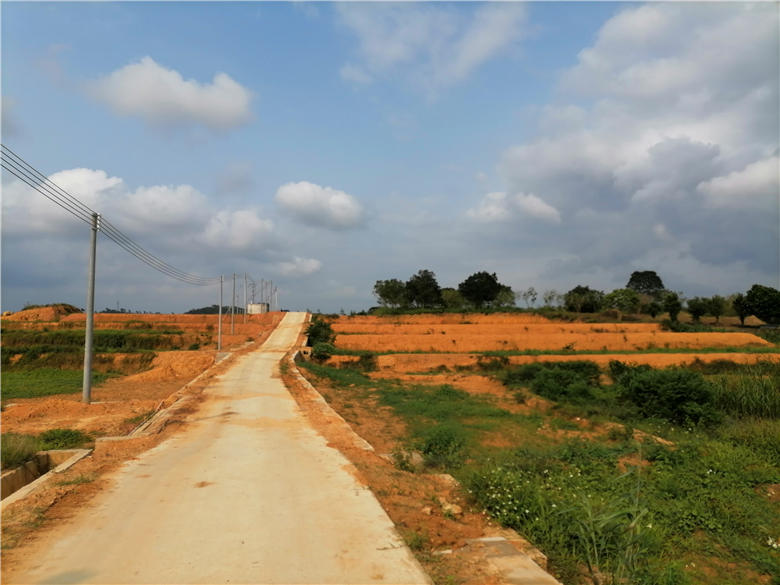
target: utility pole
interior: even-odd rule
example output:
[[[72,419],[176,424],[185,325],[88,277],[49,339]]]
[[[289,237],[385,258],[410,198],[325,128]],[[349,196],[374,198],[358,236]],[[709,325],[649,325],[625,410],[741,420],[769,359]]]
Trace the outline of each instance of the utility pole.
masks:
[[[218,326],[218,351],[221,351],[222,347],[222,316],[223,294],[223,284],[224,276],[220,274],[220,289],[219,293]]]
[[[91,374],[93,351],[94,307],[95,273],[96,255],[96,246],[97,232],[99,228],[99,215],[96,213],[92,213],[91,238],[88,279],[86,316],[84,364],[82,394],[82,402],[89,404],[91,401]]]
[[[234,327],[235,305],[236,298],[235,293],[236,275],[234,272],[233,275],[232,300],[231,307],[231,335],[234,335]]]
[[[246,324],[247,320],[247,311],[248,307],[247,302],[247,274],[245,271],[244,278],[244,316],[243,323]]]

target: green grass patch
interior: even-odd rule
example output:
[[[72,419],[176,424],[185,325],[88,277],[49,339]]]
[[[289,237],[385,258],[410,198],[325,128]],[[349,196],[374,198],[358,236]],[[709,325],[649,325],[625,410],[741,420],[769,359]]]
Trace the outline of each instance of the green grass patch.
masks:
[[[81,391],[83,382],[83,373],[78,370],[66,370],[50,368],[8,371],[3,370],[0,395],[3,401],[22,398],[32,398],[52,395],[77,393]],[[97,386],[113,375],[108,374],[92,372],[92,386]]]
[[[79,430],[71,429],[51,429],[40,434],[39,438],[42,450],[63,449],[71,449],[81,447],[88,443],[92,442],[93,438],[89,435]]]
[[[12,469],[32,459],[37,452],[41,450],[39,437],[15,433],[4,433],[0,439],[0,460],[2,463],[2,469]]]

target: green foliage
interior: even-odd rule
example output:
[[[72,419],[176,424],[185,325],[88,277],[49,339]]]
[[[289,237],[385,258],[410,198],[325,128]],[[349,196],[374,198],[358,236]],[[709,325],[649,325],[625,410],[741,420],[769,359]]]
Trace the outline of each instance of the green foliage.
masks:
[[[419,450],[424,456],[426,465],[433,467],[445,469],[457,469],[462,465],[465,459],[465,452],[467,441],[466,434],[461,426],[449,423],[435,425],[422,432],[419,444]]]
[[[694,322],[699,322],[700,318],[707,313],[710,307],[708,299],[700,297],[693,297],[687,301],[687,309],[691,316]]]
[[[663,310],[662,304],[657,301],[653,300],[653,301],[644,305],[640,307],[641,312],[648,314],[653,318],[660,314]]]
[[[390,279],[386,280],[377,280],[372,291],[382,305],[392,307],[399,307],[407,305],[406,284],[398,279]]]
[[[780,291],[771,287],[754,284],[746,294],[745,299],[751,314],[765,322],[771,324],[780,324]]]
[[[650,295],[655,298],[659,298],[665,290],[664,284],[655,271],[633,271],[625,288],[630,289],[638,293]]]
[[[714,402],[719,409],[730,415],[741,417],[759,417],[775,419],[780,418],[780,366],[772,364],[775,370],[767,374],[767,368],[759,366],[743,368],[737,375],[729,374],[723,374],[715,378],[713,385],[714,391]]]
[[[65,314],[80,313],[84,310],[67,303],[53,303],[51,304],[45,304],[41,305],[37,304],[29,304],[24,306],[22,310],[26,310],[40,308],[44,308],[51,307]]]
[[[677,322],[679,313],[682,309],[682,303],[677,293],[670,292],[665,295],[663,299],[663,310],[669,313],[669,317],[672,322]]]
[[[579,375],[575,371],[557,368],[545,368],[537,374],[531,383],[530,387],[532,391],[538,395],[557,401],[577,401],[589,398],[592,396],[590,385]]]
[[[482,271],[471,275],[458,285],[458,290],[463,298],[478,308],[495,300],[499,293],[502,285],[498,280],[496,274]]]
[[[726,309],[726,300],[723,296],[715,295],[708,299],[707,306],[707,312],[711,315],[716,318],[716,322],[719,322],[720,316],[722,316]]]
[[[20,353],[30,352],[45,353],[83,349],[85,338],[85,330],[67,330],[41,331],[16,329],[3,332],[3,350],[21,349]],[[128,330],[103,330],[99,329],[94,331],[93,341],[96,352],[110,352],[114,351],[129,352],[171,347],[180,343],[181,330],[138,331]]]
[[[312,319],[305,332],[308,337],[308,345],[313,346],[319,343],[323,343],[332,344],[335,339],[335,334],[329,322],[316,315]]]
[[[699,322],[685,323],[679,321],[665,320],[661,323],[661,327],[665,330],[688,333],[695,332],[711,332],[715,330],[710,326]]]
[[[586,286],[579,285],[569,291],[564,296],[564,305],[566,310],[581,313],[593,313],[598,312],[602,308],[604,297],[604,292],[592,289]]]
[[[0,439],[0,460],[2,464],[2,469],[13,469],[32,459],[41,448],[39,439],[33,436],[15,433],[3,433]]]
[[[491,308],[499,310],[508,309],[515,307],[515,301],[516,299],[515,294],[509,286],[505,285],[501,285],[500,289],[495,299],[490,303]]]
[[[677,424],[710,424],[716,422],[718,418],[714,403],[714,390],[712,384],[707,381],[697,372],[681,368],[669,368],[661,370],[655,370],[648,367],[614,366],[610,365],[610,370],[619,388],[620,395],[635,404],[643,416],[653,418],[662,418]]]
[[[641,301],[639,294],[634,290],[626,288],[615,290],[605,296],[603,302],[603,307],[616,309],[624,313],[632,314],[638,312]]]
[[[319,342],[314,344],[312,349],[311,356],[315,361],[322,362],[327,361],[330,357],[336,353],[336,348],[330,343]]]
[[[441,289],[442,302],[447,310],[458,311],[463,309],[467,303],[458,290],[450,287]]]
[[[83,373],[78,370],[65,370],[49,368],[12,371],[4,371],[2,377],[2,400],[7,400],[21,398],[29,398],[61,394],[76,393],[82,391]],[[92,372],[92,387],[99,385],[108,378],[109,374]]]
[[[731,302],[733,310],[734,310],[740,320],[741,325],[744,326],[745,320],[751,313],[750,306],[744,294],[738,292],[733,298]]]
[[[407,281],[405,286],[406,290],[407,300],[410,304],[420,307],[428,308],[442,305],[441,290],[436,279],[435,275],[431,270],[420,270]]]
[[[42,450],[59,449],[66,449],[77,448],[89,443],[93,440],[91,436],[79,430],[69,429],[53,429],[44,432],[39,435]]]
[[[599,385],[600,369],[596,363],[588,361],[571,361],[567,362],[552,362],[544,363],[538,362],[522,365],[516,368],[508,370],[503,376],[503,383],[509,387],[529,387],[536,394],[554,400],[581,401],[592,397],[592,388]]]

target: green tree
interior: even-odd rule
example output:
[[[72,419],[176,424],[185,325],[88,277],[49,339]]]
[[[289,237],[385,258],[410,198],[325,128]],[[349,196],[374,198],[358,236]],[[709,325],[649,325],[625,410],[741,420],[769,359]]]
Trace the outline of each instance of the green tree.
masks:
[[[564,303],[566,310],[577,312],[592,313],[597,312],[601,309],[604,297],[604,292],[592,289],[586,286],[579,285],[569,291],[564,296]]]
[[[701,297],[693,297],[687,301],[687,309],[692,317],[694,322],[699,322],[701,317],[709,311],[709,300]]]
[[[719,322],[720,316],[722,316],[725,311],[726,307],[726,299],[719,295],[715,295],[708,300],[708,313],[716,318],[716,322]]]
[[[731,302],[733,308],[740,320],[741,325],[744,326],[745,320],[751,313],[749,305],[744,294],[738,292],[733,298]]]
[[[776,289],[758,284],[754,284],[747,293],[745,298],[751,314],[765,322],[771,324],[780,324],[780,292]]]
[[[491,305],[497,308],[506,308],[515,306],[515,294],[509,286],[502,284],[498,294],[494,300]]]
[[[391,279],[387,280],[377,280],[373,289],[374,294],[382,305],[393,307],[399,307],[405,305],[407,300],[406,293],[406,287],[405,283],[398,279]]]
[[[446,309],[457,311],[463,309],[465,305],[465,300],[457,289],[449,287],[441,289],[442,300]]]
[[[495,300],[501,290],[502,285],[498,280],[495,273],[491,274],[483,271],[471,275],[458,285],[458,289],[462,296],[476,307],[480,308],[487,303],[490,303]]]
[[[527,289],[521,293],[521,295],[528,308],[534,305],[536,301],[538,296],[537,292],[533,286],[532,286]]]
[[[419,271],[406,282],[406,297],[408,302],[418,307],[431,308],[442,304],[441,290],[436,279],[435,275],[432,271],[423,269]]]
[[[654,271],[634,271],[631,275],[626,287],[639,293],[651,295],[655,298],[659,298],[665,290],[662,280]]]
[[[671,321],[676,322],[679,314],[682,309],[682,303],[677,293],[670,292],[665,295],[663,302],[663,307],[664,311],[668,312]]]
[[[664,310],[662,306],[658,301],[654,300],[649,303],[643,306],[643,312],[648,313],[653,319]]]
[[[641,303],[640,295],[634,290],[627,288],[615,290],[608,294],[604,297],[603,306],[609,308],[615,309],[623,313],[633,314],[637,312]]]

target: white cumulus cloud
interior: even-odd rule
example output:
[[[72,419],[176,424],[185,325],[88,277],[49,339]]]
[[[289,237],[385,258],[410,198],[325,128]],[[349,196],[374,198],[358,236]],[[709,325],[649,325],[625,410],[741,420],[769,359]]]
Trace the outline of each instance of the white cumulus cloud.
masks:
[[[289,261],[278,262],[277,267],[280,273],[285,276],[305,276],[316,272],[320,270],[322,266],[322,262],[316,259],[310,258],[304,258],[296,256],[291,260]]]
[[[521,194],[509,195],[503,192],[493,192],[484,196],[477,207],[467,211],[467,216],[475,220],[483,222],[503,222],[521,218],[528,218],[553,223],[561,223],[560,214],[557,209],[534,194]]]
[[[246,124],[252,117],[251,108],[252,93],[225,73],[216,73],[211,83],[201,83],[195,80],[185,80],[178,71],[163,67],[147,56],[138,62],[127,65],[88,85],[88,91],[96,99],[104,103],[120,115],[140,117],[150,124],[157,126],[172,126],[194,123],[201,124],[216,130],[227,130]]]
[[[235,250],[248,250],[255,246],[259,246],[273,230],[273,221],[259,217],[257,210],[246,209],[233,211],[219,211],[208,223],[205,227],[204,238],[210,245],[216,248],[223,247]]]
[[[364,223],[364,211],[362,206],[355,197],[344,192],[330,187],[323,187],[313,183],[302,181],[295,183],[287,183],[278,188],[275,198],[278,205],[286,212],[299,221],[314,226],[332,229],[347,229],[356,227]]]

